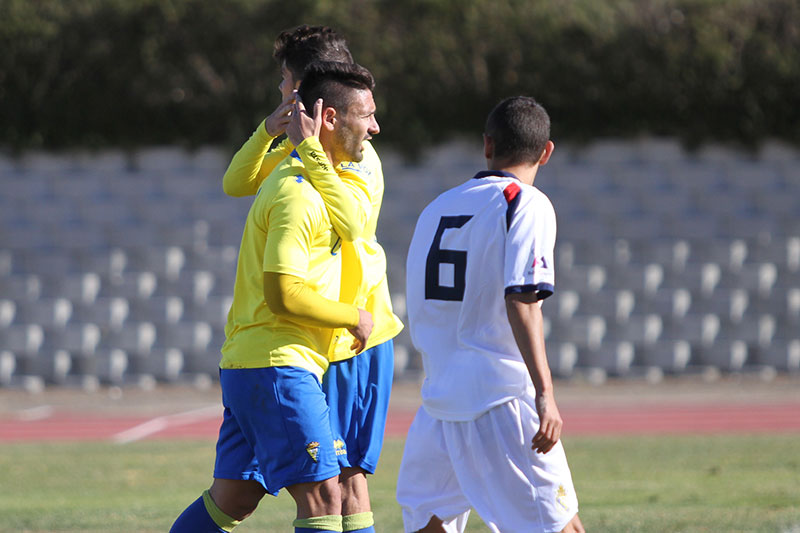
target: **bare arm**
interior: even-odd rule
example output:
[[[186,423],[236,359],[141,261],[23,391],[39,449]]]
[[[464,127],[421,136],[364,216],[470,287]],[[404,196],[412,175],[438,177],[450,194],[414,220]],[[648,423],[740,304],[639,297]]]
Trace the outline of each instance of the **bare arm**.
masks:
[[[543,328],[543,318],[541,310],[541,302],[537,301],[536,293],[511,294],[506,296],[506,306],[508,318],[515,338],[536,390],[536,405],[540,420],[540,427],[532,442],[532,448],[538,453],[547,453],[559,440],[563,423],[554,398],[552,378],[546,355]]]

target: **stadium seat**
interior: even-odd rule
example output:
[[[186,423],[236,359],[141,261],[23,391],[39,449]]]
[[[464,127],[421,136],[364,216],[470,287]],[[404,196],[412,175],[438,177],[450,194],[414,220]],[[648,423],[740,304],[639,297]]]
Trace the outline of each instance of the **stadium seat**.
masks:
[[[15,375],[16,369],[16,356],[12,351],[3,349],[5,350],[0,350],[0,387],[6,387],[11,385],[13,376]]]
[[[696,362],[703,366],[710,367],[726,372],[741,372],[749,362],[749,352],[747,342],[740,340],[718,340],[713,343],[702,348]]]
[[[662,339],[650,345],[641,348],[638,352],[636,364],[649,369],[655,368],[671,374],[679,374],[684,373],[692,362],[692,346],[687,340],[668,340]]]
[[[550,367],[554,375],[562,378],[566,378],[572,376],[576,365],[578,362],[578,348],[574,343],[568,342],[548,341],[547,346],[547,354]]]
[[[135,299],[130,301],[130,310],[131,320],[138,322],[152,322],[156,324],[176,324],[183,318],[184,312],[184,302],[182,298],[175,296],[165,296],[159,295],[144,299]]]
[[[101,328],[95,324],[89,323],[75,323],[73,324],[67,324],[61,328],[55,328],[47,329],[47,346],[53,349],[62,349],[74,354],[93,354],[96,350],[101,341]]]
[[[665,323],[661,338],[674,341],[688,341],[693,347],[704,347],[713,344],[719,335],[720,327],[720,318],[716,315],[712,313],[700,313],[690,312],[681,320],[677,320]]]
[[[53,384],[65,384],[68,380],[72,366],[72,357],[69,351],[62,349],[43,351],[35,356],[26,358],[20,361],[20,365],[17,369],[17,373],[24,375],[40,376],[46,383]]]
[[[15,322],[17,306],[15,300],[5,299],[0,299],[0,330]]]
[[[768,350],[760,350],[757,358],[755,362],[762,365],[784,372],[790,372],[796,374],[800,373],[800,339],[795,338],[793,339],[776,339],[772,344]]]
[[[74,320],[79,323],[92,323],[97,325],[104,332],[108,330],[117,331],[121,329],[126,323],[130,315],[130,305],[127,299],[120,297],[102,297],[90,303],[82,302],[74,304]]]
[[[99,294],[104,297],[122,297],[129,300],[150,298],[155,293],[158,283],[157,277],[153,272],[146,271],[142,272],[125,272],[116,277],[111,279],[109,283],[104,283]]]
[[[219,327],[224,326],[227,321],[227,317],[233,300],[231,291],[231,295],[225,296],[210,296],[202,305],[198,304],[192,304],[185,307],[185,319],[194,321],[207,322],[213,327]],[[396,305],[395,313],[399,312]]]
[[[102,283],[101,278],[97,273],[91,272],[85,272],[78,274],[63,274],[52,283],[50,287],[53,296],[59,296],[67,299],[73,302],[89,305],[95,302],[101,290]]]
[[[178,382],[184,367],[184,356],[182,351],[176,348],[157,348],[146,354],[142,354],[128,358],[128,366],[126,370],[128,375],[137,376],[150,376],[159,382]]]
[[[736,323],[740,322],[748,310],[750,302],[750,295],[745,289],[720,289],[711,296],[702,297],[702,295],[692,300],[692,313],[706,313],[715,314],[723,320],[731,321]]]
[[[579,357],[577,362],[579,367],[601,370],[604,375],[618,376],[619,377],[628,375],[635,358],[636,351],[633,342],[621,341],[604,340],[597,348],[582,347],[584,348],[578,348]]]
[[[607,276],[605,267],[600,265],[581,265],[577,264],[568,269],[559,272],[557,281],[559,290],[573,290],[581,293],[585,292],[596,293],[600,291],[605,285]]]
[[[613,290],[631,289],[637,292],[648,295],[656,293],[663,282],[664,278],[664,269],[661,264],[653,263],[647,264],[629,264],[624,266],[618,265],[614,268],[608,270],[605,288]]]
[[[160,324],[158,327],[158,346],[165,348],[176,348],[181,350],[185,353],[194,354],[207,352],[213,337],[213,331],[212,326],[205,322],[192,322],[184,321],[171,324]]]
[[[168,246],[164,247],[145,247],[130,251],[129,256],[129,269],[142,272],[153,272],[157,277],[169,280],[174,280],[178,279],[185,264],[186,258],[183,249],[177,246]]]
[[[697,263],[691,262],[686,264],[685,268],[681,271],[677,272],[670,270],[664,270],[664,278],[661,287],[668,289],[687,289],[694,295],[699,295],[705,297],[709,297],[713,295],[720,282],[722,275],[722,268],[716,263]]]
[[[71,319],[73,312],[73,307],[72,302],[64,298],[43,298],[33,301],[21,301],[16,305],[16,320],[22,323],[37,324],[45,328],[52,328],[56,329],[63,328]]]
[[[603,317],[594,315],[576,315],[565,321],[553,320],[552,327],[549,337],[557,342],[569,342],[573,343],[580,349],[586,347],[593,349],[598,349],[606,334],[606,322]]]
[[[44,329],[39,324],[12,324],[0,330],[0,344],[3,348],[11,351],[18,355],[32,356],[37,354],[45,341]]]
[[[124,249],[120,247],[107,248],[109,249],[90,250],[83,254],[79,254],[79,261],[83,272],[87,275],[92,275],[109,280],[117,278],[123,274],[126,270],[128,265],[128,256]]]
[[[158,293],[163,296],[172,296],[181,298],[187,300],[187,305],[202,305],[208,298],[210,294],[214,291],[217,278],[211,271],[186,271],[186,269],[178,279],[164,279],[159,281],[159,288]],[[231,293],[233,288],[232,282],[226,289],[226,293]]]

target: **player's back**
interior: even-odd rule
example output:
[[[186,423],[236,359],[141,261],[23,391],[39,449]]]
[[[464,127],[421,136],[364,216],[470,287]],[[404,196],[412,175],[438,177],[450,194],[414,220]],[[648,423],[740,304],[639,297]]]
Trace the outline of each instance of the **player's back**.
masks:
[[[412,340],[422,354],[426,377],[423,387],[423,404],[432,415],[442,419],[461,420],[472,419],[493,406],[520,395],[531,383],[513,336],[505,310],[505,294],[519,290],[534,290],[552,291],[552,247],[555,236],[555,216],[549,200],[537,189],[520,183],[516,178],[486,173],[442,194],[425,209],[419,218],[409,250],[407,269],[407,307]],[[534,264],[542,259],[549,266],[534,276]]]

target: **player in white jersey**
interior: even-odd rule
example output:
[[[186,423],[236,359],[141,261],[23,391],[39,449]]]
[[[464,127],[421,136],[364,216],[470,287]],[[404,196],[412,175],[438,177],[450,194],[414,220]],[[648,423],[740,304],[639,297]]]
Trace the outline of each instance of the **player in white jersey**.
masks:
[[[423,402],[409,431],[398,481],[397,498],[403,510],[405,531],[442,532],[464,531],[470,508],[474,508],[493,532],[583,532],[571,476],[560,440],[562,421],[553,396],[553,384],[545,353],[541,302],[553,293],[555,283],[553,254],[556,232],[556,217],[549,199],[533,185],[539,167],[547,162],[555,146],[549,139],[550,120],[543,107],[527,96],[505,99],[489,114],[483,144],[489,170],[437,197],[420,215],[409,250],[407,268],[407,309],[412,340],[422,355],[425,375],[422,391]]]

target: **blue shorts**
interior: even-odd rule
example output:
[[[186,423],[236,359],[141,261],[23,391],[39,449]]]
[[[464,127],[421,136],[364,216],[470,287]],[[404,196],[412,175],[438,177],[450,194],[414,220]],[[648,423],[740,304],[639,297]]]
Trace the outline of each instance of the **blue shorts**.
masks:
[[[268,493],[277,495],[281,488],[299,483],[322,481],[338,475],[340,471],[329,421],[329,411],[319,381],[311,372],[297,367],[272,367],[249,369],[221,369],[220,374],[224,411],[223,420],[218,437],[214,477],[222,479],[255,480],[262,484]]]
[[[375,472],[382,447],[393,377],[394,364],[393,341],[390,340],[347,360],[332,363],[323,377],[322,387],[330,409],[331,428],[335,439],[343,441],[344,447],[339,443],[338,455],[340,467],[359,467],[371,474]]]

